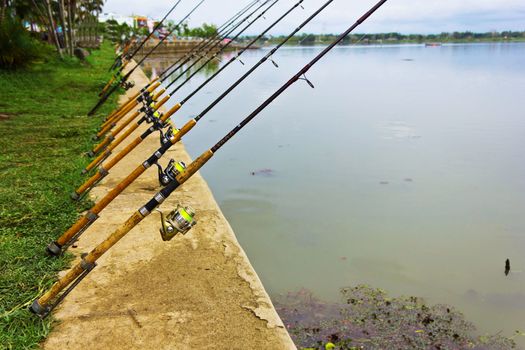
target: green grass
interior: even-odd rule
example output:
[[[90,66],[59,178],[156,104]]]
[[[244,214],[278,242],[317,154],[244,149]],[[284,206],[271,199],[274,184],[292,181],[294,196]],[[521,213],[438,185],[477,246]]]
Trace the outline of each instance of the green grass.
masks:
[[[56,280],[57,272],[67,267],[69,257],[55,258],[47,257],[44,251],[46,245],[62,234],[90,204],[86,201],[73,204],[68,195],[85,180],[80,173],[89,160],[82,155],[94,144],[91,138],[103,119],[116,105],[116,94],[110,98],[94,117],[87,117],[86,112],[97,102],[97,94],[111,75],[106,71],[114,59],[114,53],[108,43],[88,57],[89,64],[82,64],[76,59],[61,61],[54,59],[39,63],[26,70],[0,72],[0,197],[0,349],[17,349],[36,348],[38,343],[47,335],[52,325],[52,317],[42,320],[27,312],[27,305]]]

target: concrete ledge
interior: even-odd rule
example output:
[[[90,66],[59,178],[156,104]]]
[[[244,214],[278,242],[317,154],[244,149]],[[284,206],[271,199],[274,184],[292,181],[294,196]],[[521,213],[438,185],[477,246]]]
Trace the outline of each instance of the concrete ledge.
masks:
[[[196,174],[180,188],[160,208],[168,212],[179,203],[192,205],[197,211],[196,219],[199,223],[185,237],[177,236],[170,242],[162,242],[159,231],[160,221],[158,213],[150,215],[100,259],[96,268],[64,301],[54,314],[60,321],[42,346],[47,349],[296,349],[275,310],[263,286],[214,199],[207,185],[200,175]],[[102,212],[100,217],[82,236],[77,248],[70,249],[76,253],[87,252],[111,233],[158,190],[156,167],[152,167],[131,185]],[[113,168],[101,184],[92,190],[91,195],[99,198],[104,195],[159,147],[158,135],[152,135]],[[181,143],[167,153],[161,163],[165,165],[171,157],[189,163],[190,159]],[[138,69],[131,77],[139,88],[147,84],[147,77]],[[143,126],[130,136],[130,140],[146,130]],[[128,141],[115,150],[114,155],[126,145]],[[135,87],[127,95],[137,92]]]

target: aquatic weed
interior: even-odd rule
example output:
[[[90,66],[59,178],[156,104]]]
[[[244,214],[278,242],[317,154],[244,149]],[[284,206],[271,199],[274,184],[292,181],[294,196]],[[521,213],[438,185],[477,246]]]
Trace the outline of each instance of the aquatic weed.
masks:
[[[495,335],[474,336],[475,327],[458,311],[447,305],[426,305],[423,299],[416,297],[408,297],[390,298],[385,291],[362,285],[341,289],[342,303],[326,303],[317,298],[310,292],[304,289],[275,298],[275,306],[298,348],[324,349],[324,345],[331,339],[337,338],[337,348],[342,349],[466,349],[484,350],[489,349],[512,349],[516,347],[514,340]]]

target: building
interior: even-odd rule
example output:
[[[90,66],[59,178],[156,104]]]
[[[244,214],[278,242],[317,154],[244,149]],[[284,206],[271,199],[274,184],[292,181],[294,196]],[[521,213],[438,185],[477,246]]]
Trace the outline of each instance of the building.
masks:
[[[114,13],[101,13],[99,16],[99,22],[105,22],[109,20],[114,20],[120,24],[126,23],[128,26],[133,27],[135,26],[135,18],[132,16],[124,16]]]

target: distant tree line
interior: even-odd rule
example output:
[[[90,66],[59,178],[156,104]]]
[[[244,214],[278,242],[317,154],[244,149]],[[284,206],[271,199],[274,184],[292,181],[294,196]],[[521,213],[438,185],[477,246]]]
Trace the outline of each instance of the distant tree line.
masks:
[[[389,43],[414,43],[437,42],[464,42],[509,41],[525,41],[525,31],[513,31],[493,32],[477,33],[467,31],[463,32],[445,32],[438,34],[403,34],[395,32],[387,33],[365,34],[352,34],[348,36],[343,40],[342,44],[352,44],[359,43],[366,44]],[[288,41],[288,45],[305,45],[324,44],[329,43],[336,39],[338,35],[334,34],[310,34],[305,33],[293,37]],[[275,44],[286,38],[283,34],[282,36],[267,36],[261,39],[260,44]],[[256,36],[245,36],[242,40],[247,41],[252,39]]]
[[[186,22],[177,27],[175,21],[171,20],[167,20],[158,30],[158,32],[154,35],[158,37],[172,33],[178,37],[196,37],[207,38],[217,34],[217,29],[215,25],[205,23],[198,27],[191,28]],[[120,42],[128,40],[132,36],[147,36],[150,30],[146,27],[141,27],[139,28],[130,26],[124,22],[120,24],[114,20],[107,20],[104,25],[104,30],[107,38],[113,42]]]
[[[200,27],[190,28],[187,23],[183,23],[180,27],[175,30],[176,35],[184,37],[195,37],[206,38],[211,37],[217,33],[217,29],[216,25],[204,23]],[[173,21],[169,21],[167,25],[168,29],[170,29],[170,27],[175,25]]]

